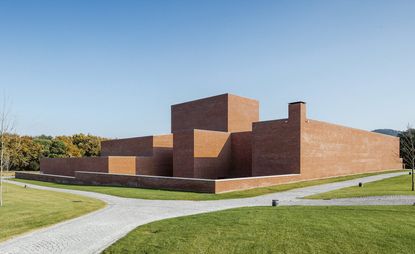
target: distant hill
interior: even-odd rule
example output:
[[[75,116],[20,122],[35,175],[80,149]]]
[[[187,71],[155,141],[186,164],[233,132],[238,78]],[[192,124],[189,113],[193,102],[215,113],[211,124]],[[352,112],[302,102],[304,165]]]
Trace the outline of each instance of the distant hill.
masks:
[[[401,131],[390,129],[378,129],[371,131],[374,132],[379,133],[387,135],[393,136],[397,137],[400,132]]]

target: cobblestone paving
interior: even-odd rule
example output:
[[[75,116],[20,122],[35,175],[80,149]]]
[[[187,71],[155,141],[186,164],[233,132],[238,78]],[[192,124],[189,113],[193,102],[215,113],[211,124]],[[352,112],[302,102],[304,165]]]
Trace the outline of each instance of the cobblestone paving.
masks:
[[[123,198],[90,192],[60,189],[27,184],[29,188],[48,190],[77,194],[102,200],[107,203],[107,207],[93,213],[26,234],[17,237],[7,241],[0,243],[0,254],[30,254],[65,253],[84,254],[99,253],[114,242],[119,239],[138,226],[151,222],[168,218],[176,217],[246,206],[270,206],[272,199],[278,199],[281,205],[412,205],[415,201],[415,196],[399,196],[356,198],[325,200],[307,200],[299,198],[307,196],[356,185],[360,182],[366,183],[405,174],[400,172],[379,175],[341,182],[308,187],[250,198],[212,201],[196,201],[150,200]],[[7,181],[14,184],[25,185],[17,182]]]

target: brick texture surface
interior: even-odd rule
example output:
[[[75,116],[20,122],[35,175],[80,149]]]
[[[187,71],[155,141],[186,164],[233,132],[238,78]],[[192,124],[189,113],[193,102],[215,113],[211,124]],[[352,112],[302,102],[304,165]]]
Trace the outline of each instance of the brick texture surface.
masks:
[[[379,171],[389,169],[397,169],[402,168],[402,162],[399,156],[399,139],[394,137],[384,135],[335,125],[313,120],[309,120],[303,123],[301,141],[301,153],[302,157],[301,166],[301,174],[307,178],[312,178],[329,177],[339,175],[363,173],[370,171]]]
[[[141,137],[122,139],[118,139],[105,141],[101,142],[101,155],[104,156],[153,156],[153,136],[148,136],[146,137]]]
[[[223,178],[227,176],[231,166],[231,146],[230,133],[226,132],[199,130],[193,130],[191,131],[186,131],[175,134],[174,143],[174,156],[173,160],[174,166],[173,171],[173,175],[177,177],[187,177],[212,179]]]
[[[394,137],[307,119],[306,114],[306,105],[302,103],[289,104],[289,118],[280,120],[254,123],[253,134],[253,176],[275,175],[282,174],[302,174],[301,179],[312,179],[368,172],[403,168],[399,154],[399,139]]]
[[[61,175],[66,176],[74,176],[76,170],[77,171],[105,172],[108,173],[109,169],[108,157],[91,157],[87,158],[41,158],[40,163],[41,172],[45,174]]]
[[[255,123],[253,129],[253,146],[252,163],[253,161],[252,172],[252,176],[259,176],[285,174],[296,174],[300,172],[300,145],[299,126],[298,124],[287,119],[282,120],[268,121]]]
[[[259,101],[229,94],[228,97],[228,127],[227,132],[237,132],[252,131],[252,123],[259,121]]]
[[[229,171],[227,177],[231,178],[240,177],[247,177],[252,176],[252,132],[239,132],[231,134],[231,166]]]
[[[173,177],[194,177],[194,134],[193,130],[190,131],[184,131],[178,132],[174,134],[173,162]]]
[[[173,134],[179,131],[189,131],[195,129],[210,130],[228,132],[235,132],[248,131],[252,129],[252,122],[259,121],[259,105],[258,101],[229,94],[225,94],[216,96],[193,101],[174,105],[171,108],[171,129]]]
[[[171,106],[172,134],[113,140],[102,142],[102,157],[90,158],[41,159],[41,172],[48,174],[74,177],[76,172],[87,171],[92,173],[79,173],[76,182],[81,178],[86,182],[93,182],[97,184],[124,183],[135,186],[144,186],[179,189],[178,184],[184,183],[182,190],[190,190],[190,185],[199,190],[205,188],[198,185],[200,181],[180,182],[181,178],[215,179],[249,177],[242,179],[230,179],[215,182],[213,191],[220,192],[266,186],[296,181],[300,181],[402,168],[402,161],[399,157],[399,139],[397,138],[313,120],[307,118],[306,106],[304,102],[289,103],[288,118],[284,119],[259,122],[259,105],[258,101],[229,94],[224,94]],[[165,178],[132,178],[125,175],[158,176],[172,176],[174,184]]]

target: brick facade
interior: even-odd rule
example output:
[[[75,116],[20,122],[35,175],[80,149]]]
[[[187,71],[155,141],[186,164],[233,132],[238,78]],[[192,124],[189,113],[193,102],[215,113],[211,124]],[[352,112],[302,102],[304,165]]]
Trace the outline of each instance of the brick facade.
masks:
[[[101,144],[101,157],[79,158],[45,158],[40,160],[41,171],[46,174],[53,174],[70,176],[74,176],[74,171],[83,171],[108,173],[129,174],[172,176],[173,150],[173,135],[170,134],[166,135],[151,136],[103,141]]]
[[[76,158],[43,158],[40,160],[41,170],[42,173],[47,174],[69,176],[74,176],[76,171],[85,171],[106,173],[123,174],[136,174],[136,164],[135,162],[136,158],[132,156],[109,156],[107,157],[98,157]]]
[[[246,132],[237,132],[231,134],[231,166],[227,177],[231,178],[240,177],[248,177],[253,175],[252,172],[252,134],[251,130]]]
[[[174,133],[181,131],[188,131],[196,129],[229,132],[233,132],[250,131],[252,128],[252,122],[259,121],[259,103],[258,101],[229,94],[224,94],[216,96],[174,105],[171,106],[171,132]]]
[[[341,175],[364,173],[370,171],[380,171],[386,169],[402,169],[402,162],[399,156],[399,139],[391,136],[354,129],[313,120],[308,120],[302,124],[301,149],[301,174],[308,178],[312,178],[331,177]]]
[[[225,178],[228,174],[231,164],[231,146],[230,133],[225,132],[202,130],[193,130],[189,131],[185,131],[175,134],[174,142],[173,169],[173,176],[177,177],[200,178],[210,179]]]
[[[42,179],[55,179],[61,181],[71,179],[82,183],[109,184],[156,188],[203,191],[216,193],[271,185],[369,172],[374,172],[402,168],[402,161],[399,157],[399,139],[394,137],[322,122],[307,118],[306,105],[303,101],[290,103],[288,107],[288,118],[268,121],[259,121],[259,101],[228,94],[215,96],[171,106],[172,134],[113,140],[102,142],[102,157],[86,158],[41,159]]]
[[[402,169],[402,162],[399,156],[399,138],[385,135],[307,119],[306,112],[306,104],[303,102],[289,103],[289,118],[278,120],[253,123],[253,176],[259,176],[289,174],[299,174],[306,179],[312,179],[362,173],[372,171],[381,171],[387,169]]]

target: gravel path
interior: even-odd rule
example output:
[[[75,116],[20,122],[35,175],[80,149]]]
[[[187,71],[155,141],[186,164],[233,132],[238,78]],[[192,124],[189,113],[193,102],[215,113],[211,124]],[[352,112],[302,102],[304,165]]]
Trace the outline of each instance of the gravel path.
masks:
[[[238,207],[255,206],[270,206],[272,199],[278,199],[281,205],[318,205],[322,206],[329,205],[412,205],[415,201],[415,196],[398,196],[355,198],[324,200],[306,200],[298,198],[356,185],[360,182],[370,182],[401,175],[406,173],[399,172],[366,177],[358,179],[297,189],[250,198],[210,201],[196,201],[150,200],[123,198],[91,192],[61,189],[26,184],[31,188],[77,194],[102,200],[107,203],[107,207],[93,213],[26,234],[17,237],[7,241],[0,243],[0,253],[7,254],[66,253],[82,254],[99,253],[114,242],[119,239],[138,226],[163,219],[221,210]],[[25,185],[11,181],[6,182],[19,185]]]

